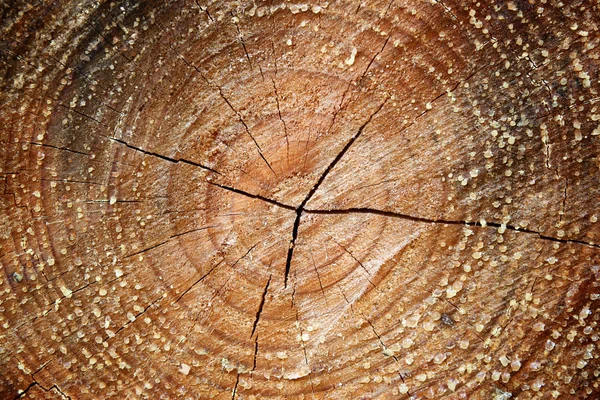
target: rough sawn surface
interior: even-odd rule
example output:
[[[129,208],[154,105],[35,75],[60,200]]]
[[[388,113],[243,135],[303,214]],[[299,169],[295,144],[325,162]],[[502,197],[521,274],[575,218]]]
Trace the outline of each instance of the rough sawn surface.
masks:
[[[597,1],[530,1],[386,0],[307,3],[231,1],[5,1],[0,6],[0,398],[95,399],[118,398],[183,399],[596,399],[600,397],[600,7]]]

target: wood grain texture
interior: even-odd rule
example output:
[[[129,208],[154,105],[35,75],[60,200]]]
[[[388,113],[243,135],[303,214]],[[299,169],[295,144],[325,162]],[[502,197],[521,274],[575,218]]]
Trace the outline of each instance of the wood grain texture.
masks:
[[[600,397],[600,32],[600,7],[597,1],[515,0],[511,1],[403,0],[292,3],[236,1],[5,1],[0,6],[0,398],[95,399],[118,398],[183,399],[596,399]]]

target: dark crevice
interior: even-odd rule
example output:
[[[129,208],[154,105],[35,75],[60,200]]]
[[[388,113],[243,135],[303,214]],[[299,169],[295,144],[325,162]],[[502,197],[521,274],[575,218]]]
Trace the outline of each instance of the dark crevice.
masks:
[[[206,14],[210,21],[214,23],[215,21],[214,19],[209,12],[207,7],[203,7],[199,4],[198,0],[195,0],[195,2],[201,12],[203,12]]]
[[[210,184],[235,193],[248,197],[255,199],[261,200],[268,203],[272,204],[285,209],[292,210],[292,211],[297,210],[293,206],[278,202],[278,201],[259,195],[250,193],[236,188],[230,187],[226,185],[215,183],[216,182],[206,181]]]
[[[176,159],[157,153],[145,150],[132,145],[120,139],[110,137],[109,139],[119,143],[129,148],[147,155],[157,157],[168,162],[175,163],[181,163],[191,165],[219,175],[223,175],[221,173],[211,168],[189,160],[183,159]],[[248,192],[221,184],[216,183],[208,180],[207,183],[238,194],[248,197],[261,200],[280,207],[290,210],[295,210],[294,206],[287,205],[266,197]]]
[[[383,52],[389,41],[391,37],[391,34],[387,36],[387,37],[383,44],[382,48],[373,56],[364,72],[359,81],[359,85],[366,76],[371,66],[374,62],[377,57]]]
[[[377,109],[375,112],[370,115],[366,122],[361,125],[356,133],[347,143],[341,151],[335,158],[328,166],[321,176],[317,182],[309,192],[298,208],[297,210],[302,211],[307,203],[309,201],[331,171],[338,163],[353,144],[360,136],[363,132],[366,127],[372,120],[374,116],[376,116],[387,102],[389,98],[386,98]]]
[[[327,298],[325,294],[324,288],[321,280],[319,272],[313,257],[312,249],[311,247],[310,253],[311,261],[318,280],[321,291],[322,294],[326,304],[327,304]]]
[[[561,210],[559,214],[559,224],[562,224],[566,209],[567,203],[568,189],[569,183],[568,178],[564,177],[564,185],[563,198],[561,208]]]
[[[381,337],[377,332],[375,329],[374,325],[372,323],[369,319],[365,318],[366,322],[368,323],[372,330],[374,334],[377,338],[381,345],[384,350],[388,348],[383,341]],[[399,361],[397,357],[397,356],[392,354],[391,356],[395,361],[398,365]],[[403,383],[405,382],[403,376],[398,370],[398,374],[400,378]],[[410,393],[407,394],[410,396]]]
[[[288,164],[289,164],[289,139],[287,127],[286,123],[282,116],[280,104],[279,96],[275,80],[277,78],[278,70],[277,60],[275,57],[274,61],[275,77],[271,77],[271,79],[275,96],[276,103],[279,119],[282,124],[284,129],[284,133],[286,141],[286,152]],[[272,51],[275,56],[275,50],[274,43],[275,42],[271,41]],[[261,72],[262,75],[262,69]],[[264,76],[263,79],[264,81]]]
[[[377,286],[371,281],[372,275],[369,271],[359,259],[355,257],[353,253],[349,251],[346,247],[334,240],[333,241],[340,247],[362,268],[367,275],[367,280],[378,292],[378,290]]]
[[[537,231],[521,228],[515,226],[490,222],[486,222],[485,225],[478,222],[450,220],[438,219],[431,219],[393,212],[367,208],[350,208],[344,209],[317,210],[304,209],[303,212],[314,214],[327,214],[331,215],[342,214],[371,214],[407,220],[415,222],[465,226],[478,227],[487,227],[500,228],[513,231],[536,235],[541,239],[559,243],[572,243],[590,246],[596,248],[600,248],[600,244],[574,239],[562,239],[545,235]]]
[[[255,337],[254,349],[253,362],[253,366],[251,372],[253,372],[256,368],[256,360],[258,352],[258,333]]]
[[[35,380],[33,382],[29,384],[27,388],[26,388],[19,394],[13,399],[15,400],[20,399],[25,397],[30,390],[34,387],[37,386],[42,389],[45,393],[52,391],[53,389],[55,390],[65,399],[71,400],[70,396],[63,392],[57,384],[55,384],[48,389],[45,388]]]
[[[284,279],[284,287],[287,288],[288,277],[290,272],[294,249],[298,235],[298,231],[302,214],[305,210],[305,206],[315,193],[331,171],[342,158],[353,144],[360,136],[366,127],[381,110],[387,102],[389,98],[388,96],[380,105],[359,128],[355,134],[350,139],[343,148],[332,161],[321,175],[318,180],[308,193],[304,199],[296,209],[296,217],[294,223],[291,241],[287,256]]]
[[[479,339],[481,343],[485,343],[485,341],[483,337],[478,333],[476,328],[474,324],[467,320],[465,322],[473,329],[472,333]],[[460,313],[460,311],[459,307],[447,299],[442,299],[445,301],[453,307],[456,311]]]
[[[161,246],[167,243],[168,243],[169,240],[165,240],[165,241],[159,243],[151,246],[147,248],[143,249],[131,254],[124,256],[124,258],[129,258],[140,254],[151,250]]]
[[[445,10],[448,14],[450,14],[453,20],[458,21],[458,19],[456,16],[449,7],[445,5],[442,1],[438,0],[434,0],[436,3],[441,5]]]
[[[14,400],[16,400],[24,397],[34,386],[39,385],[36,381],[34,381],[26,387],[22,392],[15,397],[14,396]]]
[[[239,384],[239,379],[240,375],[238,372],[236,380],[235,385],[232,392],[232,400],[234,400],[236,396],[238,384]]]
[[[132,145],[128,143],[123,140],[113,137],[109,137],[110,140],[117,142],[129,148],[139,152],[147,155],[156,157],[169,162],[174,163],[181,163],[191,165],[219,175],[221,175],[219,172],[209,167],[203,165],[199,163],[184,159],[177,159],[173,158],[157,153],[142,149]]]
[[[296,209],[296,217],[294,222],[292,234],[292,238],[289,246],[287,255],[285,271],[284,280],[284,287],[287,288],[288,277],[290,272],[294,249],[298,234],[299,226],[302,213],[302,209]]]
[[[170,240],[171,239],[189,234],[191,233],[205,230],[217,227],[221,225],[209,225],[211,226],[207,226],[190,230],[170,236]]]
[[[103,123],[99,120],[91,116],[77,110],[69,106],[62,104],[57,104],[57,107],[62,107],[70,112],[72,112],[92,121],[96,122],[99,125],[108,128],[110,127]]]
[[[336,241],[334,239],[334,242],[346,252],[354,261],[358,263],[361,268],[368,274],[366,275],[372,276],[370,272],[368,270],[362,263],[362,262],[353,255],[347,248]]]
[[[206,84],[213,89],[216,90],[221,98],[238,118],[239,122],[243,125],[246,132],[250,137],[254,143],[257,149],[260,156],[274,175],[277,176],[277,175],[266,158],[263,154],[260,146],[251,133],[248,126],[237,109],[235,109],[227,97],[223,94],[222,88],[212,83],[204,74],[198,67],[191,63],[187,60],[171,45],[169,45],[172,51],[189,67],[194,69],[201,77]],[[159,27],[166,33],[166,29],[157,21]]]
[[[71,397],[62,391],[58,385],[54,384],[50,389],[50,390],[55,389],[60,395],[69,400],[71,400]]]
[[[35,380],[35,375],[42,371],[49,363],[55,359],[51,359],[46,362],[34,372],[31,375],[34,380]]]
[[[271,281],[272,275],[270,275],[268,280],[265,286],[260,303],[258,308],[250,337],[252,337],[254,334],[258,325],[259,320],[265,303],[267,292]]]
[[[381,337],[376,331],[373,325],[370,320],[363,315],[360,311],[355,311],[353,305],[349,300],[342,289],[338,284],[337,286],[344,299],[349,306],[352,312],[359,316],[367,322],[371,328],[374,334],[377,338],[384,350],[388,348],[387,347],[381,338]],[[398,374],[402,382],[404,383],[404,376],[398,370]],[[396,364],[400,364],[398,358],[394,355],[390,356],[395,360]],[[410,393],[409,394],[410,397]]]

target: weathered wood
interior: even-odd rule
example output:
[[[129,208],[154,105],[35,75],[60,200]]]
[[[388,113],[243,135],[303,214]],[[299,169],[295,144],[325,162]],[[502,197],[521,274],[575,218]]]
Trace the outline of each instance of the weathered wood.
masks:
[[[596,1],[512,1],[398,0],[293,4],[195,0],[162,2],[5,1],[0,8],[0,398],[188,398],[251,399],[255,398],[572,399],[600,397],[600,160],[600,33],[600,7]]]

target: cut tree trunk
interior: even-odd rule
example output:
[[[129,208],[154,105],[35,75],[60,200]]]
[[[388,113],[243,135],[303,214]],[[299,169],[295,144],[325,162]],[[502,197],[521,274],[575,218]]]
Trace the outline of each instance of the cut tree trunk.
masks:
[[[600,7],[597,1],[530,1],[389,0],[295,3],[236,1],[6,1],[0,7],[0,398],[305,399],[569,399],[600,399]]]

